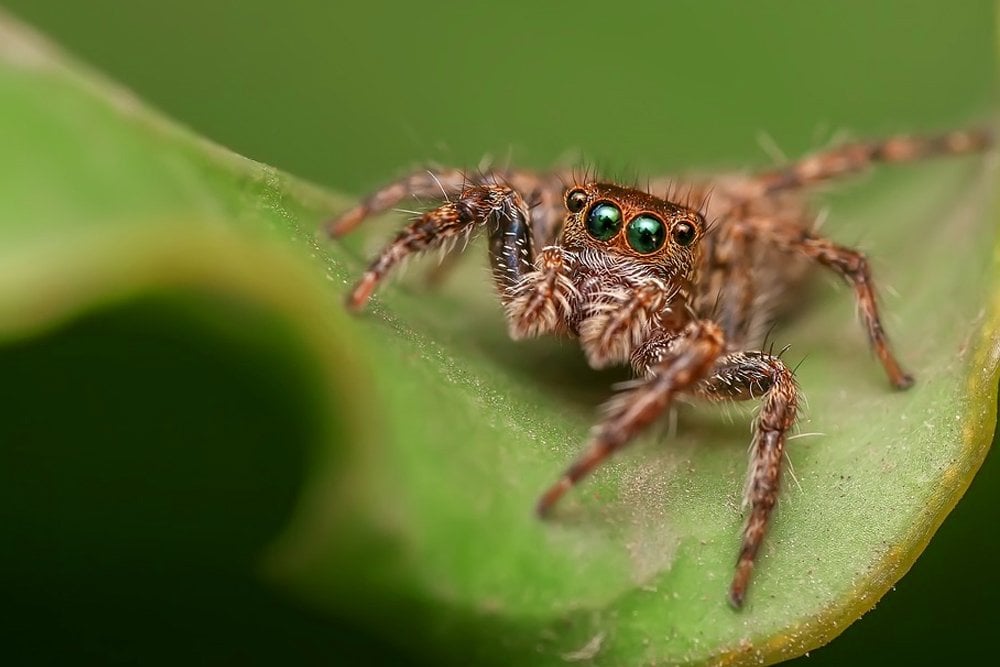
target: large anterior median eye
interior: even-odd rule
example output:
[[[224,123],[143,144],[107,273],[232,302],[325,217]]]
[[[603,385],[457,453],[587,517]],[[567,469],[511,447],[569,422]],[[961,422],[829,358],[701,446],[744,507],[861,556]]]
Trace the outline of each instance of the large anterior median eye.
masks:
[[[650,215],[641,214],[630,221],[626,228],[626,238],[630,247],[641,254],[647,254],[657,251],[663,246],[666,236],[666,226],[663,221]]]
[[[586,226],[588,233],[595,238],[604,241],[611,239],[618,233],[622,224],[622,217],[621,210],[614,204],[607,202],[598,202],[591,209],[587,215]]]

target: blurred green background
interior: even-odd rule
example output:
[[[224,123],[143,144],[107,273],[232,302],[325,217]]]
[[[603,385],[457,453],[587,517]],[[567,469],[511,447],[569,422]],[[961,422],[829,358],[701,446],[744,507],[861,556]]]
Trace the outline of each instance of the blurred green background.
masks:
[[[641,174],[703,167],[756,165],[773,159],[758,145],[761,132],[791,156],[842,135],[868,136],[962,125],[991,115],[995,103],[996,17],[992,2],[692,2],[411,3],[233,0],[95,0],[85,3],[54,0],[1,0],[6,7],[176,119],[236,151],[345,193],[359,193],[427,160],[470,167],[486,156],[539,167],[580,156],[612,171]],[[973,487],[908,576],[869,614],[830,646],[814,652],[808,664],[876,663],[889,660],[922,664],[973,657],[990,647],[998,593],[1000,474],[994,455],[987,461]]]
[[[767,160],[757,144],[758,132],[765,131],[790,155],[818,145],[841,129],[864,135],[955,125],[980,116],[993,101],[994,23],[991,2],[727,2],[580,2],[434,3],[229,0],[94,0],[84,3],[55,0],[3,0],[7,6],[174,117],[243,154],[344,191],[361,192],[406,168],[431,160],[474,166],[486,155],[541,167],[574,152],[616,169],[663,170]]]

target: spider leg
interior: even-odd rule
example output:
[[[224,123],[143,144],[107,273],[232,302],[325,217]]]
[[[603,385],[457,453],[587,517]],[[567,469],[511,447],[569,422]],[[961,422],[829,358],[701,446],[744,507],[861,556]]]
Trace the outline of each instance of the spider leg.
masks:
[[[892,385],[900,389],[909,388],[914,382],[914,378],[901,368],[891,349],[880,318],[868,260],[862,253],[856,250],[840,246],[824,238],[814,236],[810,234],[797,243],[798,249],[808,257],[833,270],[853,286],[862,321],[865,327],[869,339]]]
[[[330,237],[344,236],[355,229],[364,219],[387,212],[409,197],[420,200],[445,201],[458,196],[467,188],[476,185],[507,185],[519,191],[530,202],[543,195],[549,200],[553,194],[556,201],[546,208],[558,208],[561,204],[561,188],[553,188],[553,175],[544,176],[531,171],[517,169],[503,170],[468,171],[455,168],[432,168],[415,171],[374,191],[365,197],[354,207],[326,223],[325,230]]]
[[[489,245],[493,277],[503,300],[509,288],[513,287],[532,268],[535,256],[533,250],[536,223],[538,218],[530,219],[523,215],[500,216],[498,223],[490,228]],[[458,253],[447,252],[441,259],[440,263],[427,274],[428,285],[439,285],[457,263]],[[519,187],[513,186],[519,192],[524,192]]]
[[[529,210],[520,194],[509,187],[496,185],[478,185],[468,187],[453,200],[425,213],[402,229],[372,262],[352,291],[348,300],[349,307],[357,311],[364,305],[372,293],[393,268],[409,257],[466,237],[488,222],[500,229],[528,227]]]
[[[419,199],[427,199],[435,201],[446,200],[461,193],[470,182],[465,172],[454,168],[418,170],[369,194],[357,205],[326,224],[325,229],[330,237],[339,237],[345,235],[357,227],[365,218],[383,213],[395,207],[400,201],[409,196]]]
[[[839,245],[826,238],[819,236],[797,224],[793,225],[775,218],[751,217],[738,222],[749,234],[769,241],[785,252],[796,252],[834,271],[853,287],[861,319],[871,344],[892,385],[900,390],[912,386],[914,378],[903,370],[892,351],[881,321],[869,263],[864,254],[857,250]]]
[[[489,240],[489,248],[493,277],[501,296],[501,300],[505,301],[509,291],[513,288],[532,270],[535,258],[533,247],[532,222],[526,213],[522,215],[509,215],[502,218],[499,223],[490,229]]]
[[[743,504],[751,510],[744,527],[741,547],[729,596],[730,603],[737,608],[742,606],[756,556],[764,538],[778,497],[786,435],[793,425],[796,417],[799,393],[793,374],[777,357],[766,352],[737,352],[724,357],[717,362],[710,376],[700,381],[694,391],[700,397],[715,401],[728,400],[745,400],[762,397],[763,402],[754,426],[754,433],[750,448],[750,459]]]
[[[707,238],[703,248],[706,258],[701,279],[702,287],[696,294],[694,310],[720,324],[731,349],[742,347],[747,339],[752,339],[757,332],[753,331],[753,323],[766,319],[757,300],[754,265],[755,257],[752,245],[752,239],[745,228],[738,225],[724,224],[719,226],[711,237]]]
[[[984,129],[955,131],[928,137],[895,136],[880,141],[848,143],[807,157],[780,168],[760,172],[749,177],[748,198],[762,197],[781,191],[796,190],[857,173],[877,163],[898,163],[939,156],[953,155],[983,151],[992,144],[992,133]]]
[[[589,444],[582,455],[568,467],[561,478],[543,494],[537,505],[537,513],[544,516],[569,489],[598,466],[609,456],[629,443],[664,412],[678,393],[691,388],[710,371],[724,347],[722,333],[716,325],[707,321],[697,321],[689,324],[674,344],[663,348],[658,363],[651,367],[646,377],[636,381],[605,404],[603,419],[594,427]]]

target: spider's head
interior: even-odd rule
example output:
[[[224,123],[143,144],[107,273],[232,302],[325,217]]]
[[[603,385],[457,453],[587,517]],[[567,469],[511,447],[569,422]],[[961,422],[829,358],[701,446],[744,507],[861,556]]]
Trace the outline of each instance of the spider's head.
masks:
[[[657,197],[643,191],[605,183],[592,183],[568,188],[565,195],[565,204],[568,214],[563,230],[563,242],[568,247],[580,249],[589,248],[604,253],[610,253],[650,267],[661,267],[673,276],[687,274],[695,264],[698,243],[705,231],[705,220],[698,211]]]

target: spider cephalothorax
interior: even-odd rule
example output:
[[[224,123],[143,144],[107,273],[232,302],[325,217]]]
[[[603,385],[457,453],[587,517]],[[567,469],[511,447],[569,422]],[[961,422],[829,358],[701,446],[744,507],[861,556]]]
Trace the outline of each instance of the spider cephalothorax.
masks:
[[[608,183],[579,182],[570,174],[505,170],[470,176],[456,169],[420,172],[380,190],[329,225],[331,235],[345,234],[366,217],[387,210],[408,195],[445,201],[406,226],[372,263],[348,298],[349,307],[360,309],[383,278],[409,255],[448,246],[481,230],[487,230],[494,279],[514,339],[553,333],[576,338],[593,368],[628,362],[639,377],[610,399],[585,451],[539,500],[538,511],[545,515],[568,489],[661,416],[680,393],[712,401],[757,399],[762,403],[754,425],[744,503],[749,509],[729,598],[734,607],[742,605],[755,559],[777,500],[785,444],[798,412],[799,392],[792,373],[779,358],[761,349],[762,337],[778,304],[789,295],[810,262],[830,268],[853,287],[861,319],[873,348],[892,385],[904,389],[914,382],[895,359],[882,328],[868,263],[862,254],[816,234],[813,216],[795,191],[857,171],[871,164],[982,150],[990,143],[986,132],[954,132],[931,138],[896,137],[880,142],[848,144],[807,158],[786,167],[749,175],[729,175],[675,186],[694,207],[641,190]]]

